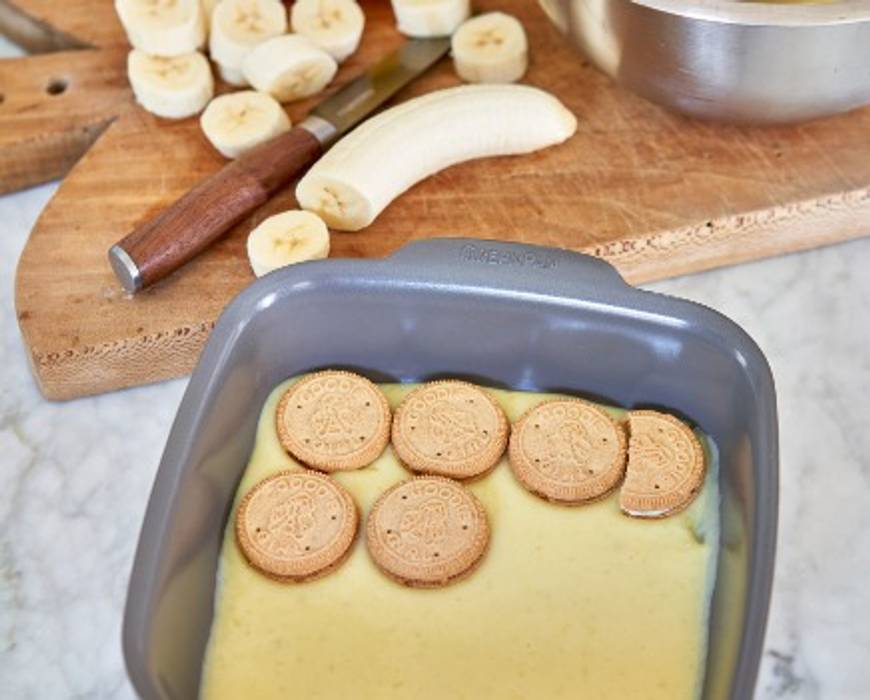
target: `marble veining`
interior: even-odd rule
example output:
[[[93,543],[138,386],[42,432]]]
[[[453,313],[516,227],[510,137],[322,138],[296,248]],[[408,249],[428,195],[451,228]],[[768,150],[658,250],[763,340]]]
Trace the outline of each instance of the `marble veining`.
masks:
[[[781,425],[781,502],[779,548],[774,596],[756,699],[860,700],[870,695],[870,366],[870,239],[653,284],[651,289],[692,299],[718,309],[745,327],[767,354],[777,381]],[[128,698],[134,695],[124,672],[120,646],[120,623],[127,582],[141,520],[162,449],[186,382],[181,380],[65,403],[44,402],[33,385],[14,313],[13,287],[15,264],[31,226],[56,186],[48,185],[0,198],[0,617],[0,698]]]

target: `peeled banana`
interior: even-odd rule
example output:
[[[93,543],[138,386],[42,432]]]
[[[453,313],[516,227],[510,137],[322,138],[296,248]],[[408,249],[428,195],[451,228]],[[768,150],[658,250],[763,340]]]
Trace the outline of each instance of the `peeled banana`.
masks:
[[[209,64],[203,53],[193,52],[173,57],[153,56],[134,48],[128,55],[127,66],[129,80],[137,101],[147,110],[158,116],[175,119],[191,116],[201,111],[212,98],[214,89],[213,78]]]
[[[317,216],[307,211],[292,210],[269,217],[252,230],[247,239],[247,253],[251,267],[255,275],[259,277],[279,268],[296,263],[328,257],[330,246],[330,239],[328,230],[324,222]]]
[[[269,95],[254,91],[240,91],[219,96],[210,102],[201,116],[200,123],[205,136],[220,153],[228,158],[235,158],[256,145],[290,129],[291,123],[280,104]]]
[[[209,39],[209,50],[212,59],[227,71],[228,76],[237,75],[236,71],[241,71],[243,61],[248,52],[263,41],[285,33],[287,28],[287,18],[285,9],[282,3],[275,0],[221,0],[214,9],[211,19],[211,29]]]
[[[198,49],[204,45],[206,34],[204,14],[199,0],[115,0],[115,9],[133,47],[152,55],[165,56],[176,56],[189,53]]]
[[[337,63],[331,55],[302,36],[290,34],[272,38],[258,45],[247,54],[242,65],[242,71],[245,79],[257,90],[268,93],[280,102],[286,102],[307,97],[321,91],[333,78],[337,70]]]
[[[360,42],[365,22],[364,13],[355,0],[296,0],[292,8],[290,22],[292,31],[307,38],[331,55],[336,61],[341,62],[356,51]]]
[[[355,231],[369,225],[394,198],[422,179],[456,163],[476,158],[525,153],[563,142],[573,135],[577,126],[577,119],[558,99],[543,90],[523,85],[467,85],[435,91],[393,107],[366,121],[335,144],[308,172],[297,185],[296,198],[302,208],[317,213],[331,228]]]
[[[464,81],[474,83],[507,83],[516,82],[525,74],[528,64],[528,43],[522,24],[514,17],[501,12],[491,12],[476,16],[464,22],[453,35],[451,41],[451,51],[456,72]]]
[[[396,17],[398,30],[407,36],[418,37],[450,36],[470,14],[470,0],[392,0],[392,7]]]

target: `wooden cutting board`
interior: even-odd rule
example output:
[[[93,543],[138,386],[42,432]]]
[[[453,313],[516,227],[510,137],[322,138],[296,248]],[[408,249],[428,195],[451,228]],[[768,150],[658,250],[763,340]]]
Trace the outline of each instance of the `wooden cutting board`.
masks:
[[[531,0],[475,0],[479,10],[502,8],[521,17],[531,37],[532,66],[525,80],[555,93],[579,116],[579,133],[563,146],[528,156],[472,162],[441,172],[400,197],[367,231],[333,235],[334,257],[384,256],[410,240],[445,235],[478,236],[557,246],[593,253],[611,261],[630,282],[640,282],[844,240],[870,233],[870,108],[836,118],[785,128],[747,129],[702,123],[671,114],[620,89],[573,52]],[[157,286],[133,298],[123,294],[106,261],[106,248],[136,225],[155,214],[224,162],[203,139],[195,119],[173,122],[156,119],[134,105],[124,77],[125,39],[108,0],[0,0],[0,28],[32,50],[56,52],[0,62],[0,189],[8,190],[61,175],[75,163],[37,222],[19,262],[16,285],[17,316],[39,386],[48,399],[66,399],[188,374],[220,311],[234,295],[253,280],[243,252],[246,233],[267,215],[294,206],[292,186],[250,217],[204,255]],[[339,72],[337,86],[400,43],[387,2],[362,2],[369,20],[361,49]],[[400,99],[457,83],[448,59],[399,95]],[[312,103],[290,105],[291,118],[300,120]]]

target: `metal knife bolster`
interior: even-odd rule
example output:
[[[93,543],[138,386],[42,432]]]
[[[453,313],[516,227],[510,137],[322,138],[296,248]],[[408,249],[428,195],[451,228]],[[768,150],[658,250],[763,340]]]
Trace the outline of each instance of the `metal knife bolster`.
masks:
[[[327,120],[312,113],[295,126],[304,129],[313,135],[321,145],[325,149],[341,136],[338,128]]]
[[[132,259],[120,243],[113,244],[108,252],[108,258],[113,271],[125,291],[129,293],[134,293],[143,288],[141,273],[138,266]]]

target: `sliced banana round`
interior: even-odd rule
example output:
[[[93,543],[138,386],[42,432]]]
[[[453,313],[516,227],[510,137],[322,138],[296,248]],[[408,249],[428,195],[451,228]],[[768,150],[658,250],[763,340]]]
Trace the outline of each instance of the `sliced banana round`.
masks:
[[[229,68],[218,63],[216,63],[217,70],[220,77],[227,84],[237,87],[242,87],[250,85],[245,78],[242,70],[240,69]]]
[[[279,103],[269,95],[250,90],[231,93],[217,97],[210,102],[201,116],[200,123],[206,137],[219,152],[228,158],[234,158],[255,146],[291,128],[291,122]]]
[[[207,32],[209,30],[211,22],[211,18],[215,8],[221,0],[199,0],[202,6],[206,28]]]
[[[451,35],[470,15],[470,0],[391,0],[394,13],[396,17],[398,30],[405,35],[415,37],[423,37],[446,36]]]
[[[272,38],[262,43],[250,51],[243,62],[243,73],[246,80],[257,90],[268,93],[282,103],[303,98],[320,92],[333,78],[337,70],[337,63],[333,57],[304,37],[291,34]]]
[[[127,64],[128,78],[137,101],[148,111],[161,117],[176,119],[188,117],[200,112],[213,97],[214,84],[210,66],[203,53],[193,52],[173,57],[153,56],[134,48],[128,55]]]
[[[332,229],[358,230],[370,224],[393,199],[419,181],[451,165],[476,158],[527,153],[563,142],[573,135],[577,126],[577,119],[556,97],[540,89],[523,85],[466,85],[435,91],[393,107],[364,122],[329,149],[298,183],[295,196],[302,208],[317,213]]]
[[[206,35],[204,14],[199,0],[115,0],[115,9],[132,46],[149,54],[163,56],[175,56],[189,53],[204,46]]]
[[[292,264],[311,260],[327,258],[330,248],[330,236],[325,223],[318,217],[310,212],[299,210],[290,210],[267,218],[251,231],[247,240],[247,253],[252,270],[256,276],[260,277],[279,268]]]
[[[229,70],[241,70],[243,61],[248,52],[263,41],[285,33],[287,26],[286,11],[282,3],[275,0],[221,0],[216,6],[212,15],[209,49],[212,60]]]
[[[355,0],[297,0],[292,7],[290,21],[292,31],[305,37],[330,54],[336,61],[341,62],[356,51],[359,45],[365,24],[365,15]]]
[[[491,12],[476,16],[463,23],[453,35],[451,41],[451,51],[456,72],[464,81],[472,83],[510,83],[518,81],[526,72],[528,65],[528,44],[526,35],[522,25],[515,17],[501,12]]]

